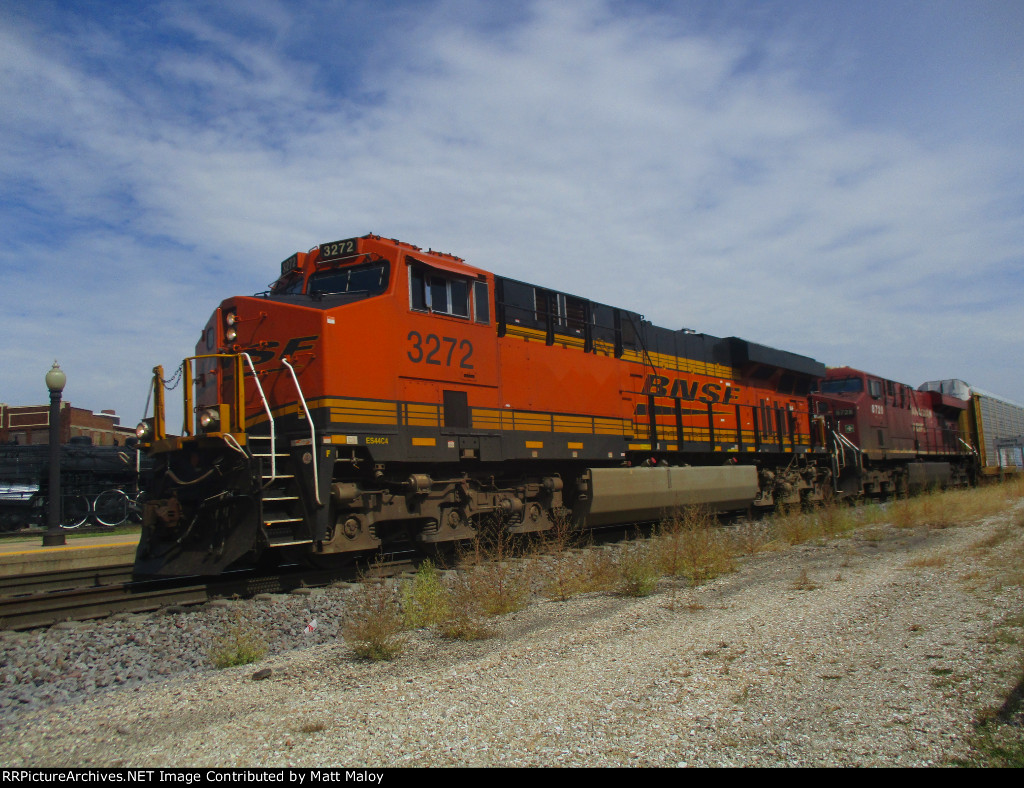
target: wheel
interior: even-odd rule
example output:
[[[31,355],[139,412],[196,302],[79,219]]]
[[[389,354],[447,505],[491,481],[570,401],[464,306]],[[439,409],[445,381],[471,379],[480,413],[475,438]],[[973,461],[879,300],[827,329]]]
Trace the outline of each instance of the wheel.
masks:
[[[140,524],[143,520],[143,513],[147,495],[145,491],[141,491],[133,498],[129,497],[129,508],[128,517],[131,522],[135,524]]]
[[[119,489],[111,489],[102,492],[96,497],[93,507],[95,520],[101,525],[111,527],[122,525],[128,518],[130,502],[126,494]]]
[[[71,494],[62,497],[62,508],[60,522],[61,527],[67,529],[73,529],[82,525],[88,520],[90,513],[90,505],[88,500],[84,495],[78,494]]]

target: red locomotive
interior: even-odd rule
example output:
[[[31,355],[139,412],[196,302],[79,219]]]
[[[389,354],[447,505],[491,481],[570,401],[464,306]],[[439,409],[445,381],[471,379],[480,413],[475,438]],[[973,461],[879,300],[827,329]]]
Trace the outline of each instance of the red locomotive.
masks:
[[[837,490],[846,495],[903,495],[922,488],[966,484],[976,476],[976,451],[962,438],[959,420],[969,404],[965,401],[933,391],[916,391],[905,385],[847,367],[829,368],[811,399],[814,412],[825,417],[832,434]]]
[[[166,434],[163,371],[154,369],[155,415],[140,425],[140,436],[156,467],[148,481],[137,569],[140,574],[214,573],[289,549],[313,555],[370,551],[389,541],[410,541],[423,547],[467,538],[488,521],[515,532],[549,529],[559,517],[589,526],[634,520],[655,520],[676,507],[699,503],[725,510],[829,498],[836,466],[824,417],[810,413],[808,394],[826,368],[812,359],[745,341],[655,327],[637,313],[492,274],[452,256],[371,235],[324,244],[288,258],[268,293],[226,299],[213,313],[195,353],[182,367],[186,423],[179,437]]]

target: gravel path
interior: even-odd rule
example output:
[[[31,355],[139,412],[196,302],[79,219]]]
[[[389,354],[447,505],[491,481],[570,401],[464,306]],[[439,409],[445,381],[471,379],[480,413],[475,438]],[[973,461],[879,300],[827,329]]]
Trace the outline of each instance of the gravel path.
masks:
[[[141,616],[0,637],[0,765],[7,766],[743,766],[936,766],[964,754],[972,722],[980,711],[999,706],[1019,676],[1024,626],[1024,518],[1018,510],[969,525],[939,530],[874,527],[847,538],[756,555],[741,562],[738,571],[696,589],[668,590],[640,600],[591,593],[567,602],[542,601],[496,621],[497,636],[478,642],[450,642],[425,629],[413,633],[400,659],[381,663],[360,662],[337,636],[351,590],[339,589],[209,605],[197,612]],[[272,652],[260,665],[214,671],[204,666],[214,638],[240,620],[256,622]],[[254,682],[253,671],[271,667],[271,678]],[[309,635],[302,628],[315,616],[319,627]]]

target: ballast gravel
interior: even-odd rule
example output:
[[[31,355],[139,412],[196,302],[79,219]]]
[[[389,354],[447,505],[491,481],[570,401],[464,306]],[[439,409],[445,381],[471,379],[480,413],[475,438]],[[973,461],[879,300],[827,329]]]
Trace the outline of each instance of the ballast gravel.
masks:
[[[972,724],[982,712],[999,707],[1019,678],[1024,624],[1024,511],[1018,508],[976,523],[944,529],[872,527],[848,537],[753,555],[740,561],[738,571],[696,588],[662,587],[645,599],[590,593],[561,603],[538,597],[527,609],[493,620],[495,636],[481,641],[448,641],[429,629],[412,632],[402,655],[390,662],[360,661],[340,636],[343,616],[356,591],[343,587],[212,603],[200,608],[64,625],[26,633],[0,632],[0,766],[198,766],[928,766],[948,764],[965,754]],[[258,664],[218,670],[210,667],[209,652],[232,628],[257,630],[270,653]]]

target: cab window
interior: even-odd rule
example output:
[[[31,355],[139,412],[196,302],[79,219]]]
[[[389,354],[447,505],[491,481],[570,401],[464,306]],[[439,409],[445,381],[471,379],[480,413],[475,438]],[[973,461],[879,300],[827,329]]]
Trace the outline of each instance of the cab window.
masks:
[[[489,324],[489,295],[487,281],[475,281],[473,288],[473,301],[475,322],[485,324]]]
[[[307,295],[342,295],[349,296],[350,300],[359,300],[384,293],[388,287],[389,265],[387,261],[318,271],[309,278]]]
[[[410,266],[410,305],[413,310],[449,315],[468,319],[470,315],[469,298],[470,286],[468,280],[419,266]]]
[[[820,393],[827,394],[860,393],[863,389],[863,382],[861,378],[840,378],[836,379],[827,379],[820,382]]]

